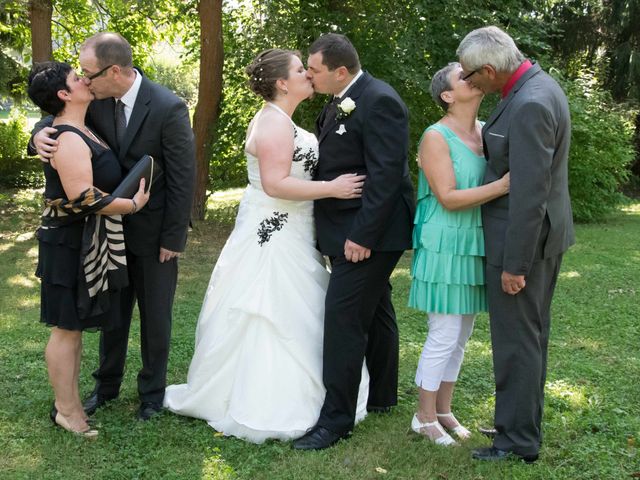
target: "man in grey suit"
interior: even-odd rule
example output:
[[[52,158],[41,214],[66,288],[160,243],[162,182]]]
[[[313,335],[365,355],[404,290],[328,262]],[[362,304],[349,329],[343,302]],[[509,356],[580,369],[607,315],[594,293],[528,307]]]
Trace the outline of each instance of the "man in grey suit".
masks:
[[[103,32],[90,37],[81,45],[79,62],[85,79],[95,97],[88,110],[86,122],[117,154],[125,175],[144,154],[152,155],[162,176],[154,178],[149,202],[137,215],[124,217],[124,229],[130,286],[123,290],[121,303],[122,323],[118,329],[102,332],[100,344],[100,365],[94,373],[96,387],[84,404],[85,411],[90,414],[118,395],[124,373],[131,319],[136,299],[139,307],[142,366],[137,379],[140,402],[137,418],[147,420],[161,411],[165,391],[172,318],[172,306],[177,283],[178,255],[185,249],[195,177],[194,139],[186,105],[171,91],[149,80],[133,67],[131,46],[117,33]],[[48,157],[58,143],[45,135],[52,130],[45,129],[33,138],[38,154]],[[35,128],[41,128],[48,123],[42,120]]]
[[[530,463],[537,460],[542,437],[541,429],[550,324],[550,307],[563,253],[574,243],[572,213],[568,188],[568,158],[571,130],[568,102],[560,86],[536,64],[524,58],[511,38],[497,27],[487,27],[472,31],[462,41],[457,51],[465,79],[486,93],[501,92],[502,99],[485,124],[482,133],[487,165],[485,183],[491,182],[510,171],[511,193],[482,206],[487,265],[486,273],[496,389],[495,426],[493,446],[474,450],[473,457],[480,460],[500,460],[513,456]]]

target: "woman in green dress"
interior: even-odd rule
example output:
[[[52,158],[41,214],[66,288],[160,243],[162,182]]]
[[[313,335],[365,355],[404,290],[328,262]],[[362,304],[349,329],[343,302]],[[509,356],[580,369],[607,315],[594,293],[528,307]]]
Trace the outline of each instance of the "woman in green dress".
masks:
[[[425,130],[419,148],[419,161],[420,169],[413,241],[414,254],[409,305],[428,314],[429,332],[420,358],[415,381],[419,388],[419,407],[411,422],[412,430],[441,445],[451,445],[456,443],[447,430],[462,440],[471,435],[456,419],[451,412],[452,395],[464,354],[465,345],[472,332],[475,315],[487,309],[484,270],[484,246],[480,205],[509,193],[509,174],[494,182],[483,185],[485,165],[481,133],[482,125],[477,119],[478,109],[484,93],[464,80],[460,63],[451,63],[435,74],[431,84],[431,96],[446,112],[441,120]]]

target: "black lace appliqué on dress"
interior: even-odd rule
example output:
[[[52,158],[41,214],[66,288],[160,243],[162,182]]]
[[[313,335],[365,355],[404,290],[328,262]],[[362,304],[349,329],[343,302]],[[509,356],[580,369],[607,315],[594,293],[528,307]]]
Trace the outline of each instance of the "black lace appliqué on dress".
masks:
[[[313,177],[316,172],[318,164],[318,159],[316,153],[313,148],[308,148],[304,152],[301,146],[296,146],[294,150],[293,157],[293,162],[302,162],[303,168],[308,173]],[[297,129],[294,129],[294,138],[298,137]]]
[[[282,229],[288,218],[288,213],[282,213],[274,211],[273,216],[265,219],[260,223],[257,233],[259,239],[257,243],[261,246],[265,243],[269,241],[273,233]]]

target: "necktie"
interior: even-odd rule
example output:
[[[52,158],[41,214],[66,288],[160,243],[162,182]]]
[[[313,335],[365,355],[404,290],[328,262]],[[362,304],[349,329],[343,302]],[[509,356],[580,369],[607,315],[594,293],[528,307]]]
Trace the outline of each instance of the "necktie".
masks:
[[[340,100],[337,96],[333,101],[328,104],[325,114],[324,121],[322,127],[323,129],[336,117],[337,113],[337,105]]]
[[[125,104],[121,101],[117,99],[115,110],[115,119],[116,137],[119,148],[122,144],[126,130],[127,125],[125,111]]]

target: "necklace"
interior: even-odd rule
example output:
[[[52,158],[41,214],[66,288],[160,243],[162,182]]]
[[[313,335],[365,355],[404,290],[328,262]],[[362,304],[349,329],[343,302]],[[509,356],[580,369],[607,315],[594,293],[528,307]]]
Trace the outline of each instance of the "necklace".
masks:
[[[74,127],[82,131],[95,141],[97,143],[103,146],[106,146],[106,143],[102,139],[92,132],[89,128],[84,125],[81,125],[64,118],[58,116],[58,120],[60,120],[64,123]]]

